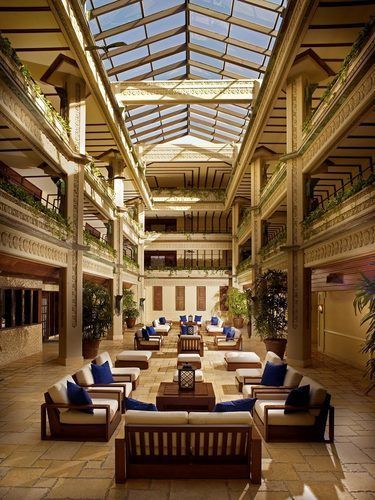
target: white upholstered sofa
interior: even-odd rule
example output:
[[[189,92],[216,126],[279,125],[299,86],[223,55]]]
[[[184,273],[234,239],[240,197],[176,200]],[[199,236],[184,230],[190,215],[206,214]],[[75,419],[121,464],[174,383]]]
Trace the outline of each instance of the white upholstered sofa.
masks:
[[[155,319],[153,322],[153,326],[154,326],[156,332],[162,335],[163,335],[167,336],[171,328],[171,324],[169,323],[163,324],[165,325],[160,324],[160,323],[159,319]]]
[[[231,478],[245,478],[256,484],[261,484],[261,440],[249,412],[214,413],[177,411],[155,412],[130,410],[125,413],[125,431],[124,438],[116,439],[115,448],[115,478],[117,483],[123,483],[129,478]]]
[[[213,325],[209,322],[207,322],[206,326],[206,330],[208,334],[213,335],[221,334],[223,333],[223,329],[224,321],[219,318],[218,319],[218,325]]]

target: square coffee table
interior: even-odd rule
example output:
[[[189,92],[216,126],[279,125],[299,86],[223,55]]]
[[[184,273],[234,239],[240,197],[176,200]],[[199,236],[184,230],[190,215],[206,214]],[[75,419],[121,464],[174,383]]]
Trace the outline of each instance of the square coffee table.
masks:
[[[195,384],[194,390],[190,391],[180,391],[179,388],[178,383],[172,382],[161,382],[156,399],[156,405],[158,410],[165,411],[169,410],[204,411],[212,411],[215,405],[215,395],[212,383],[199,382]]]

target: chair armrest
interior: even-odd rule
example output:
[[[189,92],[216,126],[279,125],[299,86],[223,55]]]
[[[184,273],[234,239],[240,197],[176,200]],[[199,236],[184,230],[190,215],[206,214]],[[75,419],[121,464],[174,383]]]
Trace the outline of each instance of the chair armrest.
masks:
[[[132,382],[131,375],[132,374],[125,374],[121,375],[117,374],[112,374],[112,376],[116,383],[117,382]]]
[[[226,336],[221,335],[217,335],[216,337],[215,335],[214,342],[215,343],[217,344],[220,341],[226,341]]]
[[[260,384],[261,382],[261,377],[257,376],[259,377],[254,376],[254,377],[249,376],[245,376],[244,379],[243,384],[246,385],[256,384],[256,383]]]
[[[92,386],[88,387],[89,392],[95,396],[95,392],[97,394],[104,393],[108,393],[108,391],[105,391],[105,388],[110,388],[119,389],[116,391],[112,391],[114,395],[115,394],[122,394],[124,397],[126,393],[126,383],[131,383],[129,382],[124,382],[124,385],[117,385],[115,386],[111,384],[96,384]],[[113,399],[110,396],[109,399]]]
[[[256,387],[251,391],[256,395],[253,397],[258,397],[262,395],[263,394],[267,394],[282,395],[289,394],[292,388],[291,387],[283,386],[266,386],[262,385],[261,387]],[[260,399],[262,399],[261,396]]]

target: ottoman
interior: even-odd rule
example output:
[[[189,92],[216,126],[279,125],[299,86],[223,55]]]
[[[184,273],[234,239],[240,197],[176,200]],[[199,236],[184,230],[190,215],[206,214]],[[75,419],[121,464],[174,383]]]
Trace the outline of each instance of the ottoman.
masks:
[[[248,378],[246,381],[247,384],[254,381],[249,379],[254,379],[255,384],[256,383],[260,383],[260,381],[262,377],[263,372],[263,368],[239,368],[241,369],[236,369],[235,380],[236,380],[236,384],[238,387],[239,392],[242,392],[244,383],[244,379]]]
[[[261,368],[262,364],[258,355],[253,352],[227,352],[224,357],[227,367],[227,371],[234,371],[239,368]]]
[[[184,363],[188,363],[198,369],[201,369],[201,359],[198,353],[187,353],[185,354],[179,354],[177,357],[177,367],[181,367]]]
[[[127,351],[123,351],[116,355],[115,367],[137,367],[141,369],[149,369],[149,361],[152,355],[152,351],[125,350]]]
[[[198,369],[196,369],[195,372],[195,381],[198,382],[204,382],[204,379],[202,370]],[[178,382],[178,370],[174,371],[173,382]]]
[[[132,386],[133,390],[135,390],[139,383],[140,369],[139,367],[131,367],[125,368],[127,367],[118,368],[114,367],[111,369],[112,375],[113,375],[117,376],[115,377],[130,377],[131,383],[132,381]]]

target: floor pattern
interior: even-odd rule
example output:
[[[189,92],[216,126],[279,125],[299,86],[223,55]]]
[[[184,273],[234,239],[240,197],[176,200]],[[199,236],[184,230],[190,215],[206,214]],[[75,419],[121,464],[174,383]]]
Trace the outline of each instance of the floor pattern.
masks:
[[[40,441],[40,408],[45,390],[62,376],[75,371],[80,366],[66,367],[56,364],[57,343],[44,345],[43,353],[29,357],[2,368],[0,386],[0,498],[10,500],[50,498],[156,500],[242,500],[254,498],[258,500],[295,499],[348,499],[369,500],[375,498],[375,396],[363,396],[365,384],[361,371],[321,355],[314,355],[313,366],[302,371],[327,387],[332,395],[336,413],[335,444],[313,443],[263,443],[262,460],[263,478],[261,486],[255,486],[245,480],[130,480],[124,485],[114,485],[114,438],[123,434],[122,423],[109,443]],[[166,339],[162,352],[153,354],[150,369],[141,373],[141,383],[132,396],[143,401],[154,402],[160,381],[171,381],[176,363],[176,331],[172,331]],[[217,401],[224,401],[241,397],[234,384],[234,373],[226,371],[223,360],[225,352],[215,350],[212,337],[205,336],[206,348],[203,364],[205,380],[213,383]],[[125,332],[123,341],[102,341],[100,350],[107,350],[113,355],[121,350],[132,348],[133,332]],[[257,340],[245,337],[244,350],[256,351],[262,358],[265,353],[264,345]]]

